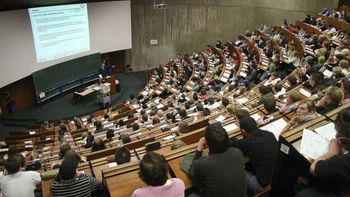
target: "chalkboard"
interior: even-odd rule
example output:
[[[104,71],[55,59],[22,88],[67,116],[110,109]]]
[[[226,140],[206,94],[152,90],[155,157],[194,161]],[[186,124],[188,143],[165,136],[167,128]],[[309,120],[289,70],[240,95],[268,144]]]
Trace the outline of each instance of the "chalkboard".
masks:
[[[66,84],[73,80],[75,80],[94,73],[98,73],[99,65],[101,61],[101,56],[100,52],[95,54],[89,55],[61,63],[52,66],[38,71],[32,74],[35,87],[37,94],[40,92],[45,92],[51,89],[57,88]]]

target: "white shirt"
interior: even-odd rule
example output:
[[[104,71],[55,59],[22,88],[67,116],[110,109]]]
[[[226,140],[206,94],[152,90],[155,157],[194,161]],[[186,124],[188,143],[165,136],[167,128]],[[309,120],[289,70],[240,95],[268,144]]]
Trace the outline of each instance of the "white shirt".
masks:
[[[36,183],[37,184],[41,182],[41,177],[39,173],[34,171],[30,171],[22,172],[21,171],[14,174],[8,175],[3,175],[3,173],[0,173],[0,182],[1,196],[6,197],[34,197],[34,191],[36,187]]]

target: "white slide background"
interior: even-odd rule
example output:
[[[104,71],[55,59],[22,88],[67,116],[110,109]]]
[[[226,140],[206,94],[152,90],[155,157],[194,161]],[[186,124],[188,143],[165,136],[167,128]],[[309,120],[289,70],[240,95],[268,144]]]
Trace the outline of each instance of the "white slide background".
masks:
[[[90,36],[90,42],[91,50],[86,52],[63,58],[42,63],[37,63],[33,37],[28,11],[27,9],[14,11],[0,12],[0,87],[2,87],[27,76],[34,72],[56,64],[87,55],[99,52],[103,53],[127,49],[131,49],[132,45],[131,36],[131,14],[130,1],[111,1],[105,2],[88,3],[88,9]]]

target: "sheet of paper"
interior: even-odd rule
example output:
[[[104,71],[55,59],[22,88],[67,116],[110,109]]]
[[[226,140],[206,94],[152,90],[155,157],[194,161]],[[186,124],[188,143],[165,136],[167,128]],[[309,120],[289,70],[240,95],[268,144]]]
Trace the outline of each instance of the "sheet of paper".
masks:
[[[282,118],[279,119],[268,124],[262,127],[261,128],[261,129],[266,130],[273,133],[274,134],[276,139],[278,140],[282,130],[287,124],[287,122]]]
[[[34,135],[35,133],[35,131],[29,131],[30,136],[31,135]]]
[[[234,131],[232,130],[238,129],[237,125],[234,123],[227,125],[223,127],[227,132]]]
[[[275,98],[279,98],[278,97],[285,94],[286,93],[286,89],[284,88],[282,88],[280,92],[279,90],[279,92],[275,94]]]
[[[329,123],[314,130],[319,134],[319,135],[323,137],[329,141],[331,141],[331,139],[335,138],[337,132],[336,131],[334,125],[334,123],[330,122],[332,123]]]
[[[32,141],[26,141],[23,143],[28,144],[32,144]]]
[[[82,118],[82,121],[85,122],[87,121],[87,118]]]
[[[305,156],[310,158],[315,159],[322,155],[328,151],[328,144],[330,143],[318,134],[314,132],[307,129],[304,129],[302,137],[300,152]]]
[[[108,166],[109,168],[116,167],[118,164],[115,162],[111,163],[109,163]]]
[[[332,76],[332,72],[327,69],[323,72],[323,75],[327,77],[328,78],[330,78]]]
[[[230,74],[230,73],[225,72],[223,75],[223,77],[228,78],[229,78]]]
[[[260,119],[262,117],[257,113],[254,114],[250,116],[250,117],[254,119],[256,121]]]
[[[303,88],[301,88],[300,87],[299,92],[305,96],[306,97],[310,97],[311,95],[312,94]]]
[[[244,72],[240,72],[240,76],[245,77],[247,76],[247,73]]]
[[[248,98],[244,97],[242,98],[240,98],[236,100],[236,102],[242,105],[243,104],[247,102],[248,100]]]
[[[215,119],[217,122],[224,122],[222,121],[226,118],[222,115],[221,115]]]
[[[158,109],[163,107],[165,106],[161,103],[162,104],[158,104],[157,107]]]
[[[164,141],[169,141],[174,139],[176,137],[172,135],[170,135],[168,136],[163,138]]]

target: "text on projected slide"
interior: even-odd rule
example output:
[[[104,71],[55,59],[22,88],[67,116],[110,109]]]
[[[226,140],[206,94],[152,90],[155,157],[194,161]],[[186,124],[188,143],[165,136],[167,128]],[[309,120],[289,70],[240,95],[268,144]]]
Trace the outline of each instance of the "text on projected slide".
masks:
[[[88,19],[87,4],[75,4],[71,5],[56,6],[33,8],[29,9],[30,20],[31,22],[34,40],[37,62],[39,63],[56,59],[72,55],[90,50],[90,43]]]

